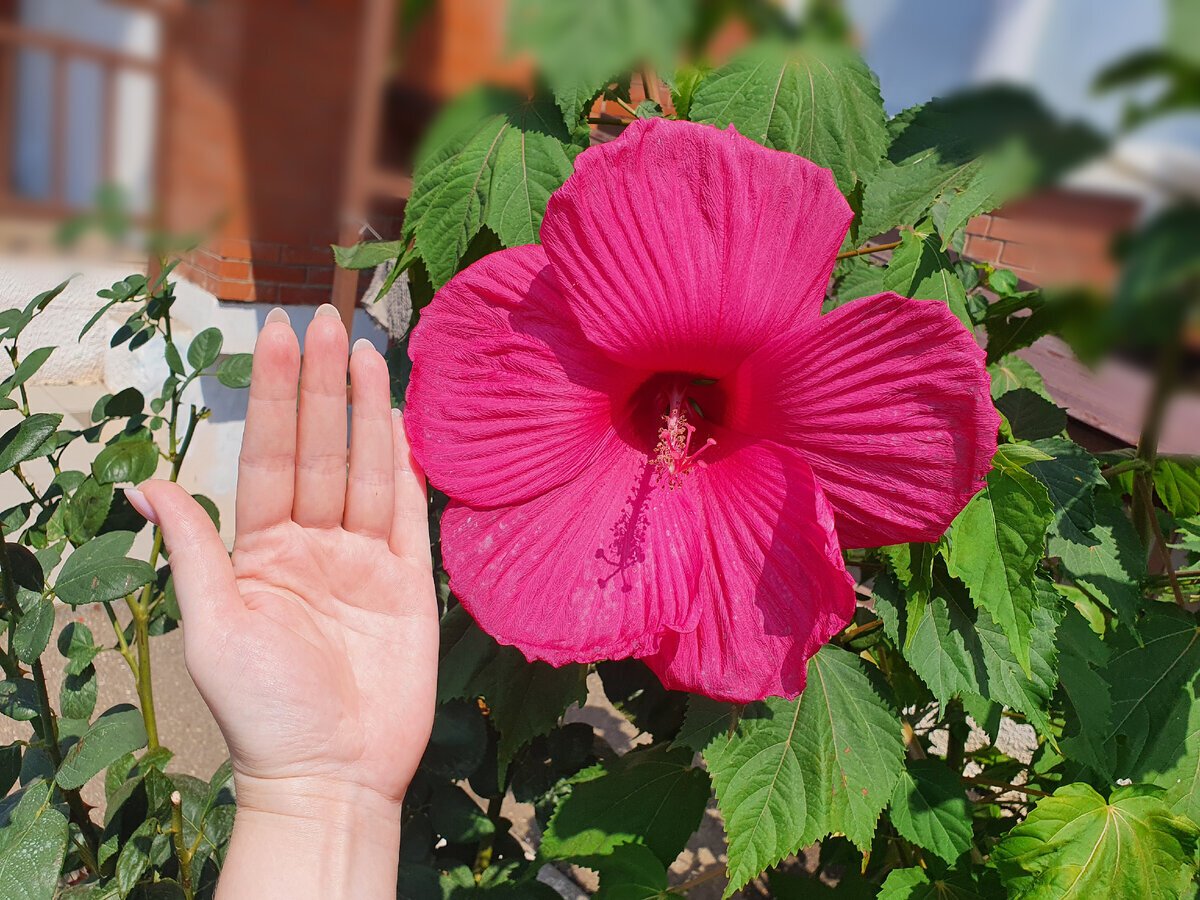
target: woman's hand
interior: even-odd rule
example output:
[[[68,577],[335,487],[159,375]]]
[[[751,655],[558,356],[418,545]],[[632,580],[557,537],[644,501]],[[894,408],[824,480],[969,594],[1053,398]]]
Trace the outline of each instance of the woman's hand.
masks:
[[[400,417],[390,406],[388,369],[382,357],[363,340],[349,358],[352,405],[349,452],[346,401],[347,335],[332,306],[321,307],[308,330],[303,367],[295,334],[282,310],[271,312],[257,342],[239,473],[235,546],[230,559],[206,513],[182,488],[165,481],[148,482],[130,500],[162,527],[183,617],[186,662],[230,749],[239,805],[235,836],[221,881],[221,896],[394,896],[400,803],[427,743],[433,716],[438,645],[438,622],[429,551],[424,478],[410,453]]]

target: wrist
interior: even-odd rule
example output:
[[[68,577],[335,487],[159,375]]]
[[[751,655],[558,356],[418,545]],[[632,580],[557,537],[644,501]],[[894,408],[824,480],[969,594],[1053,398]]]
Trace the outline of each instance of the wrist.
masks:
[[[261,897],[314,898],[353,898],[394,897],[399,853],[401,802],[358,784],[324,777],[296,777],[268,779],[240,774],[234,774],[238,804],[229,856],[221,877],[219,898]]]

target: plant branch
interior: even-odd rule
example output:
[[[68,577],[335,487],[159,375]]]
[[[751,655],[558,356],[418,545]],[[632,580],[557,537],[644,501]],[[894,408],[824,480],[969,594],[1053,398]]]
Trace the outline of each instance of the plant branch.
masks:
[[[638,118],[636,110],[625,101],[618,97],[614,97],[614,101],[625,111],[635,118]]]
[[[693,889],[716,879],[726,874],[726,868],[719,863],[708,870],[668,890],[673,894],[684,895]]]
[[[194,896],[191,867],[192,859],[192,854],[185,845],[182,810],[182,799],[179,791],[174,791],[171,795],[170,800],[172,808],[172,836],[175,853],[179,864],[180,872],[180,883],[186,900],[193,900]]]
[[[897,248],[901,245],[901,241],[897,241],[888,243],[875,245],[865,245],[859,248],[837,254],[835,260],[841,260],[882,251],[893,250]]]
[[[869,633],[883,626],[883,619],[875,619],[875,620],[856,626],[836,637],[835,640],[838,644],[843,646],[864,634]]]
[[[1051,796],[1050,793],[1019,785],[991,781],[977,776],[964,776],[960,779],[965,784],[996,789],[1002,792],[1016,792],[1041,798]]]

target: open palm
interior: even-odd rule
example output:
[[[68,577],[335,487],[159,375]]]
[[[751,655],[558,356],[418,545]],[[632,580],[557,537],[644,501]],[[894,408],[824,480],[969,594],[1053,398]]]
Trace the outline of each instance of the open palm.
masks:
[[[399,800],[417,765],[431,728],[436,677],[438,626],[429,552],[424,478],[410,453],[399,415],[390,409],[388,372],[383,358],[366,342],[359,342],[350,358],[352,440],[347,451],[347,335],[340,321],[324,306],[307,331],[303,368],[295,334],[282,313],[272,313],[257,342],[239,473],[235,546],[230,559],[204,510],[179,486],[161,481],[143,485],[144,497],[164,532],[184,620],[186,665],[229,744],[235,772],[242,780],[334,779]]]

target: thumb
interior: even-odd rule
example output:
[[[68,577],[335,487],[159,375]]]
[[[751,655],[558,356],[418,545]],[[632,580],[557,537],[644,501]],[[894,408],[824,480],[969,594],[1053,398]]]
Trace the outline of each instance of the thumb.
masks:
[[[241,599],[228,553],[209,515],[187,491],[171,481],[154,480],[143,483],[139,489],[127,489],[125,493],[131,504],[150,521],[159,526],[168,549],[175,590],[185,623],[194,630],[204,631],[217,626],[242,609]]]

